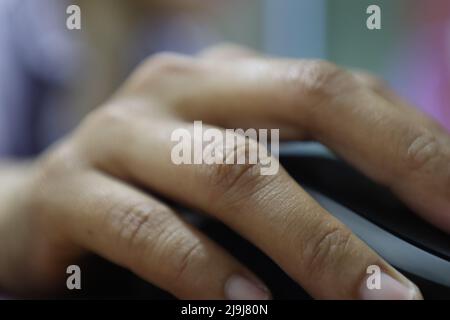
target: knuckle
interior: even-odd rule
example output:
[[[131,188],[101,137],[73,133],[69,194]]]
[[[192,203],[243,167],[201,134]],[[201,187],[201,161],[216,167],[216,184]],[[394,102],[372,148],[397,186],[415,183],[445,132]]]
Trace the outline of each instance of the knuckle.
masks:
[[[296,62],[291,64],[287,73],[288,77],[288,89],[292,92],[291,97],[296,100],[291,104],[293,109],[291,114],[299,114],[302,122],[304,126],[310,126],[327,111],[327,109],[338,104],[339,99],[349,96],[361,86],[351,73],[337,66],[332,63],[320,60],[307,60],[309,61]],[[300,105],[301,112],[297,113]],[[304,103],[297,103],[302,100]]]
[[[82,161],[79,160],[79,156],[76,154],[68,141],[65,142],[56,146],[57,148],[51,149],[40,158],[39,157],[38,162],[39,170],[37,170],[38,175],[44,183],[57,180],[67,176],[76,171],[81,165]]]
[[[104,130],[102,129],[121,127],[128,122],[126,114],[121,108],[111,107],[103,107],[95,110],[90,113],[85,119],[82,126],[97,131],[100,129]]]
[[[321,99],[334,96],[335,95],[350,87],[354,82],[353,76],[348,72],[332,63],[320,60],[310,60],[310,61],[298,63],[294,63],[290,68],[293,68],[288,74],[293,75],[292,79],[296,88],[303,97],[306,95],[313,99]]]
[[[304,252],[306,265],[305,268],[307,273],[314,275],[318,275],[326,273],[326,270],[331,270],[336,267],[343,258],[347,255],[348,247],[352,239],[352,233],[344,227],[327,225],[323,230],[317,231],[305,244],[305,248]]]
[[[427,181],[436,187],[439,186],[439,190],[446,190],[446,196],[450,195],[450,152],[448,146],[447,140],[436,133],[427,129],[419,130],[419,133],[412,136],[406,143],[406,147],[402,147],[403,158],[404,160],[401,167],[398,170],[398,174],[393,176],[390,182],[393,186],[400,186],[407,181],[416,181],[419,179],[422,181]]]
[[[230,165],[224,164],[219,164],[221,165],[216,165],[211,168],[211,184],[217,187],[222,191],[227,191],[237,189],[242,189],[242,187],[250,182],[255,180],[259,178],[258,168],[258,164],[234,164]]]
[[[251,155],[258,155],[258,151],[262,146],[253,140],[250,139],[245,141],[239,142],[224,152],[222,164],[217,164],[201,168],[206,171],[208,181],[208,185],[212,186],[211,191],[211,203],[231,205],[237,202],[242,198],[251,196],[266,186],[273,178],[273,176],[266,176],[261,174],[262,166],[261,161],[261,157],[256,156],[250,162]]]
[[[354,72],[354,73],[356,80],[360,81],[363,85],[376,92],[379,92],[384,90],[388,87],[385,81],[385,80],[382,79],[369,73],[362,71],[356,71],[358,72]]]
[[[182,243],[176,246],[178,251],[175,253],[175,257],[172,270],[169,276],[173,281],[174,285],[181,283],[186,279],[188,279],[194,270],[197,270],[196,266],[198,266],[205,257],[203,244],[198,240],[187,240],[180,237]]]
[[[119,108],[118,106],[112,104],[110,105],[101,107],[89,113],[84,119],[76,132],[75,139],[79,146],[90,146],[93,144],[101,145],[110,139],[113,134],[115,138],[120,138],[125,133],[129,131],[127,129],[130,125],[130,120],[132,116],[129,111],[123,108]]]
[[[108,163],[111,161],[110,156],[115,155],[116,151],[115,145],[127,145],[131,140],[129,135],[131,124],[133,120],[134,114],[128,110],[115,105],[107,105],[93,111],[85,118],[74,136],[74,140],[76,148],[85,159],[90,161],[94,166],[106,159]],[[109,142],[114,138],[115,144]]]
[[[109,213],[107,222],[113,229],[113,233],[117,235],[117,239],[119,246],[124,246],[127,251],[138,258],[144,250],[155,249],[148,247],[153,243],[152,239],[160,236],[168,227],[172,223],[172,219],[168,213],[168,209],[161,205],[157,205],[145,203],[138,203],[125,206],[114,206]]]
[[[181,55],[173,53],[158,53],[146,59],[138,69],[135,75],[135,78],[143,80],[144,81],[136,81],[139,82],[146,82],[146,80],[161,80],[180,75],[184,74],[192,70],[194,66],[194,60],[186,56]]]
[[[132,270],[141,270],[146,267],[142,257],[149,257],[153,261],[162,261],[166,264],[165,268],[158,268],[156,272],[170,284],[174,288],[191,275],[196,265],[206,258],[202,242],[196,237],[192,237],[192,233],[183,227],[183,224],[168,213],[168,209],[161,205],[156,205],[144,203],[138,203],[127,207],[116,208],[111,211],[109,218],[109,222],[113,227],[113,232],[117,235],[118,247],[123,249],[128,255],[128,267]]]
[[[407,143],[405,160],[406,160],[407,169],[414,171],[412,172],[420,171],[424,171],[434,173],[433,171],[444,157],[442,150],[442,147],[435,134],[434,134],[426,130],[418,134],[417,134]]]
[[[242,164],[236,164],[238,159],[246,160],[251,152],[257,151],[257,147],[254,142],[246,141],[244,142],[240,142],[224,151],[222,163],[211,166],[211,174],[210,176],[212,184],[227,190],[233,188],[238,184],[241,177],[245,179],[254,174],[257,168],[257,163],[250,163],[246,161]],[[244,174],[247,177],[243,177]]]

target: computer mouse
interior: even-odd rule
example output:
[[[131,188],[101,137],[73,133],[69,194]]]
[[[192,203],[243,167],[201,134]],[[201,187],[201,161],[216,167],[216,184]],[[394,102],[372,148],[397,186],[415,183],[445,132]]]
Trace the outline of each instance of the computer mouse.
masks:
[[[292,177],[331,214],[348,226],[351,230],[387,261],[418,285],[425,299],[450,299],[450,236],[421,219],[410,210],[387,189],[373,182],[331,153],[328,149],[317,143],[289,143],[280,145],[280,162]],[[311,299],[307,292],[284,272],[272,259],[254,245],[222,223],[167,199],[161,198],[207,235],[254,272],[269,287],[274,299]],[[171,295],[138,278],[130,272],[103,259],[97,258],[96,268],[84,268],[87,278],[83,292],[76,294],[75,298],[96,298],[174,299]]]
[[[327,148],[317,143],[296,143],[280,144],[280,162],[290,175],[320,204],[330,213],[346,225],[358,236],[387,261],[418,285],[426,299],[450,299],[450,236],[420,218],[411,211],[386,188],[375,183],[330,152]],[[250,268],[267,284],[276,299],[310,299],[307,293],[291,279],[268,257],[255,246],[218,221],[207,219],[188,210],[180,209],[194,218],[194,223],[213,239]]]
[[[400,201],[387,189],[375,183],[332,154],[328,149],[317,143],[295,143],[283,145],[280,150],[280,162],[293,178],[301,185],[329,212],[346,225],[357,235],[387,261],[413,280],[421,289],[425,298],[444,299],[450,298],[450,236],[417,216]]]

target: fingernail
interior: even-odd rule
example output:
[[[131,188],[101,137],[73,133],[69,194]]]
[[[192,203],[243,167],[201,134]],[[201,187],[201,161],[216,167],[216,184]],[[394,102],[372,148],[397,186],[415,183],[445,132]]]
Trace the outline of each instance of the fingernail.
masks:
[[[374,287],[369,285],[367,279],[364,280],[360,290],[361,299],[366,300],[422,300],[422,296],[420,292],[415,285],[412,284],[408,286],[395,279],[387,274],[383,272],[380,275],[380,279],[379,286]]]
[[[232,275],[227,281],[224,288],[225,292],[226,299],[231,300],[270,300],[270,293],[268,289],[264,285],[260,284],[255,281],[250,280],[240,275]]]

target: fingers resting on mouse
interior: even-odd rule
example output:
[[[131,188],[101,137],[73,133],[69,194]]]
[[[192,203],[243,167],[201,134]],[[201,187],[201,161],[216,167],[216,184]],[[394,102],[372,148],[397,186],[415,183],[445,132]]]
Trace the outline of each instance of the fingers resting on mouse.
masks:
[[[33,256],[41,266],[31,278],[36,287],[40,287],[39,277],[88,252],[93,252],[129,269],[145,279],[181,298],[244,299],[270,299],[271,293],[261,280],[231,255],[186,221],[172,208],[153,196],[158,194],[186,205],[224,223],[261,249],[316,299],[422,299],[419,289],[391,266],[309,196],[282,167],[275,175],[261,175],[261,164],[222,164],[178,165],[171,161],[171,133],[180,128],[191,134],[194,144],[200,138],[193,130],[192,121],[202,120],[208,128],[224,133],[226,128],[277,128],[283,140],[315,140],[324,144],[374,180],[390,188],[421,216],[445,230],[450,231],[450,137],[436,124],[409,106],[378,81],[360,71],[347,71],[325,61],[285,59],[262,56],[250,50],[234,46],[221,46],[191,57],[168,54],[156,55],[143,62],[112,98],[88,116],[72,134],[44,154],[32,167],[32,177],[25,185],[27,200],[20,219],[33,221],[33,234],[45,231],[34,244]],[[371,290],[367,285],[367,268],[375,265],[381,269],[381,290]],[[231,152],[240,156],[260,147],[256,140],[241,140]]]

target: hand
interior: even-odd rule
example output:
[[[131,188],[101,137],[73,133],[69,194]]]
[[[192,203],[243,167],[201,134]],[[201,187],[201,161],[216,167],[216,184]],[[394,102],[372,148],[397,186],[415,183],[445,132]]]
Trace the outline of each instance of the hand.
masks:
[[[387,186],[422,216],[445,230],[450,231],[449,193],[450,175],[450,144],[448,135],[435,124],[407,106],[390,92],[366,76],[343,70],[327,62],[265,58],[247,50],[233,47],[211,49],[194,58],[166,54],[154,56],[145,61],[114,96],[85,119],[78,129],[35,162],[21,192],[23,200],[7,217],[10,224],[14,222],[14,232],[2,234],[0,243],[9,256],[7,276],[0,276],[1,283],[12,290],[40,289],[57,284],[67,265],[87,252],[93,252],[131,270],[143,278],[180,298],[241,299],[267,299],[270,294],[261,281],[230,255],[185,221],[170,208],[139,187],[175,200],[222,221],[263,250],[316,299],[421,299],[420,291],[312,199],[282,168],[273,176],[260,175],[259,165],[174,165],[171,160],[171,133],[178,128],[192,129],[192,120],[200,120],[219,128],[279,128],[282,139],[313,139],[324,143],[370,177]],[[366,286],[366,268],[376,264],[383,270],[381,290],[368,290]],[[256,141],[247,141],[245,146],[237,146],[236,152],[250,148],[256,148]]]

